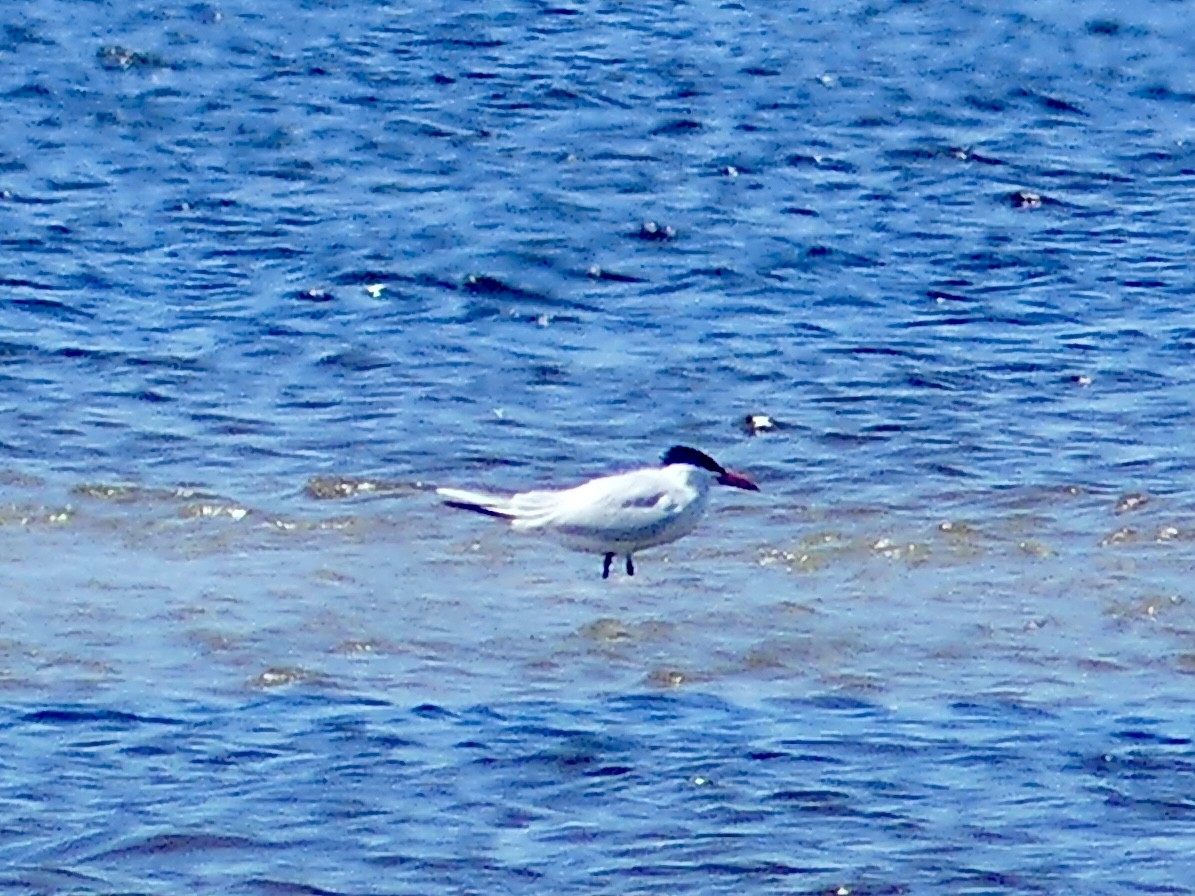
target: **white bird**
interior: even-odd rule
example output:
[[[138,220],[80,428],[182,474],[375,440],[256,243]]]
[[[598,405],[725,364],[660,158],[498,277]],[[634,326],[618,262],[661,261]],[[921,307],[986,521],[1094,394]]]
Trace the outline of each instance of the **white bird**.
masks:
[[[569,489],[531,491],[505,496],[448,488],[436,489],[447,505],[511,521],[512,530],[550,533],[572,549],[603,554],[603,578],[608,578],[615,556],[625,554],[627,575],[634,575],[633,554],[639,550],[671,542],[693,531],[706,509],[710,487],[714,483],[757,492],[759,486],[744,476],[728,470],[698,449],[675,445],[663,455],[661,465],[598,478]]]

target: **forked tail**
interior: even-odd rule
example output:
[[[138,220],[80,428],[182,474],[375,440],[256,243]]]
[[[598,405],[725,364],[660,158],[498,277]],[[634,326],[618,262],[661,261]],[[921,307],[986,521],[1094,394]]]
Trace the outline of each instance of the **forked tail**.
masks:
[[[445,499],[444,504],[449,507],[470,511],[484,515],[502,519],[512,519],[514,515],[509,508],[509,499],[505,497],[448,488],[437,488],[436,493]]]

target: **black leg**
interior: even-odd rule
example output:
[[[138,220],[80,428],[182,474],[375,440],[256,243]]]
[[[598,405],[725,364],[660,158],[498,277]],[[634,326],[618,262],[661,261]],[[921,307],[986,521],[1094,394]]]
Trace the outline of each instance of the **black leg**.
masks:
[[[612,562],[615,556],[613,552],[605,553],[602,574],[603,579],[608,579]]]
[[[635,574],[634,570],[634,566],[632,557],[629,553],[626,558],[626,571],[628,576],[632,576]]]

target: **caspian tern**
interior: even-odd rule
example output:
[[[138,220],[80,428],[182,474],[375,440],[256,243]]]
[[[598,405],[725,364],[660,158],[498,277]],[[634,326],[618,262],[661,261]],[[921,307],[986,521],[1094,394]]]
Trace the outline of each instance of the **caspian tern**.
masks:
[[[572,549],[603,554],[603,578],[608,578],[615,556],[625,554],[627,575],[634,575],[633,554],[639,550],[671,542],[693,531],[706,509],[710,487],[714,483],[757,492],[759,487],[746,477],[723,467],[702,451],[686,446],[673,446],[663,455],[661,465],[598,478],[569,489],[532,491],[506,496],[486,494],[451,488],[436,489],[448,506],[508,520],[513,530],[550,533]]]

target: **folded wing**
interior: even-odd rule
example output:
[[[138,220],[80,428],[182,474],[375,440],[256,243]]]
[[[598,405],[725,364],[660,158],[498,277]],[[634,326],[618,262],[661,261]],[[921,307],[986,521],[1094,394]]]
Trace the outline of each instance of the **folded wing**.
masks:
[[[596,480],[563,492],[551,493],[529,493],[515,497],[523,500],[524,510],[512,525],[518,530],[549,528],[564,536],[603,544],[638,543],[652,539],[673,524],[686,511],[683,498],[670,483],[634,474]],[[551,495],[551,502],[543,501],[538,495]]]

